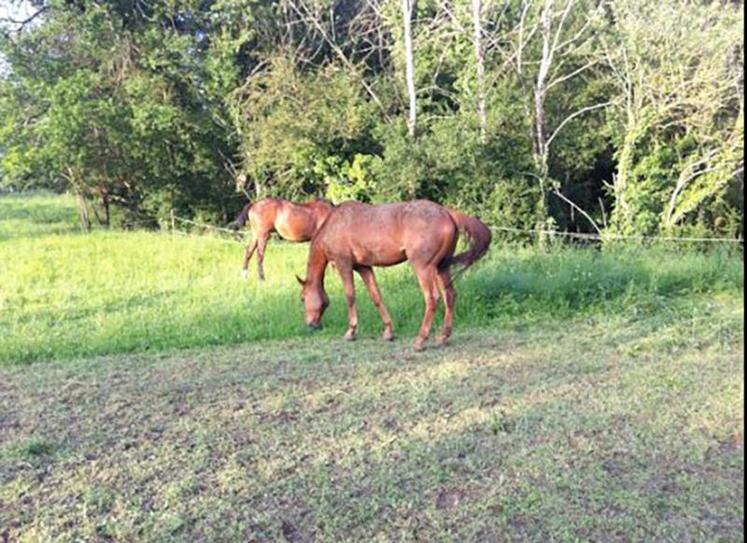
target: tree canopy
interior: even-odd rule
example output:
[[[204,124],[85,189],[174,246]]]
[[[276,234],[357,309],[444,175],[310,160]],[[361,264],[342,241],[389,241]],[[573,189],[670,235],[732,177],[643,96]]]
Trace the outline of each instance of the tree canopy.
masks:
[[[375,202],[425,197],[478,214],[494,225],[640,234],[701,232],[729,236],[741,235],[743,202],[744,84],[743,4],[734,1],[644,0],[180,0],[18,0],[25,15],[0,19],[0,53],[5,62],[0,78],[0,188],[69,190],[79,195],[83,222],[162,218],[171,210],[226,224],[247,197],[356,199]]]

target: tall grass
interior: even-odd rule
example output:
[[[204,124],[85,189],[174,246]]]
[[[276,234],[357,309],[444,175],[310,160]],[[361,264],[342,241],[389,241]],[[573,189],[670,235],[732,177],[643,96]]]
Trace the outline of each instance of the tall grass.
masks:
[[[8,363],[285,338],[306,334],[299,290],[293,275],[304,275],[307,246],[271,241],[266,259],[267,282],[258,283],[254,266],[248,283],[240,279],[241,244],[208,237],[185,237],[155,232],[97,231],[85,234],[76,230],[74,202],[64,197],[37,195],[30,197],[1,197],[0,207],[0,362]],[[674,247],[621,247],[604,249],[538,248],[508,245],[496,240],[488,258],[458,280],[457,327],[490,325],[508,327],[565,323],[579,318],[630,319],[653,312],[702,318],[742,320],[743,274],[741,255],[723,248],[706,252]],[[393,316],[398,334],[410,340],[417,330],[423,311],[422,295],[408,265],[377,271],[385,301]],[[332,300],[321,335],[340,335],[345,331],[346,311],[339,280],[331,269],[326,284]],[[362,285],[358,283],[361,336],[379,335],[381,322]]]

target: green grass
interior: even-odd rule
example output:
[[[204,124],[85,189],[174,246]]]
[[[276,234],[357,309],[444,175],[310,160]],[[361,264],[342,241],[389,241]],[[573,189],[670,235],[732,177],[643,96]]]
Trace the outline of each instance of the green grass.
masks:
[[[48,236],[52,234],[71,233],[80,231],[77,215],[76,203],[72,197],[65,195],[58,195],[41,192],[36,193],[21,193],[6,195],[0,195],[0,241],[16,238],[24,238],[36,236]]]
[[[743,537],[743,383],[741,331],[693,319],[664,322],[645,319],[624,324],[576,322],[522,331],[458,331],[453,346],[416,353],[407,345],[365,339],[352,344],[330,337],[164,353],[138,354],[0,368],[0,539],[15,541],[539,541],[740,541]]]
[[[0,200],[0,542],[93,541],[743,541],[744,489],[743,271],[739,253],[660,247],[539,250],[495,243],[489,258],[459,280],[457,329],[451,346],[415,353],[409,346],[422,314],[422,299],[407,267],[381,271],[382,289],[401,337],[392,344],[377,340],[381,322],[364,293],[361,297],[362,339],[344,343],[345,311],[337,277],[328,279],[333,304],[323,333],[306,335],[294,273],[303,273],[306,247],[274,243],[269,249],[266,284],[239,280],[240,245],[218,240],[142,232],[78,232],[70,199],[40,195]]]
[[[208,237],[185,237],[155,232],[96,231],[82,234],[76,227],[74,202],[69,198],[41,194],[30,197],[0,197],[0,363],[25,363],[42,360],[226,344],[306,336],[299,290],[293,275],[304,275],[307,245],[271,242],[266,262],[267,282],[258,283],[254,266],[250,282],[241,281],[239,271],[243,248],[239,243]],[[732,302],[743,299],[743,273],[740,255],[723,249],[703,253],[690,249],[659,247],[542,250],[505,244],[496,240],[488,258],[458,280],[457,327],[488,326],[511,329],[581,318],[625,322],[645,315],[674,313],[708,319],[713,315],[739,322],[743,315]],[[423,299],[408,265],[378,271],[385,302],[393,316],[399,337],[411,342],[422,318]],[[338,278],[332,269],[327,282],[332,301],[321,337],[342,336],[346,327],[346,309]],[[364,289],[358,282],[361,337],[378,337],[381,322]]]

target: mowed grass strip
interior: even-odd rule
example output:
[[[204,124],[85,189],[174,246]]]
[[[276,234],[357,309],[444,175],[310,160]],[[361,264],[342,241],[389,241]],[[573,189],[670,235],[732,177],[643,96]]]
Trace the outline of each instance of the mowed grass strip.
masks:
[[[661,317],[618,323],[578,321],[521,331],[459,330],[451,347],[414,354],[404,342],[388,344],[367,338],[350,345],[332,337],[156,354],[138,354],[0,368],[0,539],[16,541],[589,541],[737,541],[743,539],[743,329],[729,320]]]
[[[0,336],[0,365],[130,352],[154,351],[306,336],[299,290],[293,275],[304,275],[308,245],[270,242],[266,263],[268,281],[259,284],[253,264],[250,282],[241,281],[239,272],[243,251],[242,244],[207,236],[187,237],[158,232],[79,231],[75,222],[75,204],[69,197],[44,195],[0,197]],[[674,245],[663,247],[615,247],[579,249],[522,247],[495,240],[489,256],[457,281],[457,329],[490,324],[508,330],[584,317],[596,320],[624,323],[652,315],[707,316],[721,309],[721,300],[743,300],[743,268],[740,254],[725,247],[705,251]],[[377,271],[384,299],[393,316],[398,335],[411,342],[422,318],[424,300],[408,265]],[[326,283],[333,303],[325,316],[325,329],[318,337],[339,337],[345,332],[347,313],[337,274],[331,269]],[[375,338],[381,333],[381,321],[362,284],[358,281],[361,336]]]

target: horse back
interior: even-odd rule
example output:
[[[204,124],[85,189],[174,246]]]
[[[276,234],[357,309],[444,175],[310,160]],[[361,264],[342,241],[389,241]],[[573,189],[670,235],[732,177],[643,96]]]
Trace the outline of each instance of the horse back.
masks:
[[[458,235],[457,228],[446,209],[434,202],[420,201],[374,205],[352,202],[342,204],[333,211],[319,234],[319,242],[324,244],[326,252],[335,259],[350,259],[355,264],[378,266],[394,265],[407,259],[432,260],[445,258],[453,252]]]

